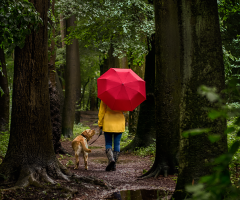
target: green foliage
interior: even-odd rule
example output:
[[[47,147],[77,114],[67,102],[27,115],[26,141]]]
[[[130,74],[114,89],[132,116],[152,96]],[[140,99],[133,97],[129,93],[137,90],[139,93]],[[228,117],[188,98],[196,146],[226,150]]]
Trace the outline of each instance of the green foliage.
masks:
[[[66,166],[69,166],[74,165],[73,161],[71,160],[69,160],[66,164]]]
[[[125,130],[122,134],[120,145],[122,149],[123,148],[129,144],[132,140],[131,136],[130,136],[128,128],[127,129],[127,126]]]
[[[0,135],[0,164],[1,162],[1,157],[5,157],[6,154],[9,141],[9,136],[10,136],[9,132],[1,132]]]
[[[36,30],[38,26],[38,24],[42,22],[42,21],[35,9],[33,5],[26,0],[1,0],[0,5],[0,22],[1,20],[0,29],[0,41],[1,41],[0,45],[4,45],[4,46],[9,48],[12,49],[16,46],[19,46],[21,49],[24,45],[24,41],[26,36],[31,33],[32,30]]]
[[[240,17],[240,4],[239,0],[220,0],[219,3],[218,7],[220,20],[221,20],[222,24],[223,39],[230,39],[228,38],[236,39],[240,34],[240,23],[239,25]]]
[[[148,156],[152,156],[154,159],[156,152],[156,140],[154,139],[153,138],[154,142],[155,143],[148,145],[150,146],[144,147],[146,148],[140,147],[142,148],[136,148],[134,151],[135,154],[142,157]]]
[[[240,70],[240,23],[239,25],[240,17],[240,4],[239,0],[219,0],[218,3],[218,7],[220,23],[221,32],[223,43],[223,50],[224,62],[225,68],[226,82],[234,76],[239,78]]]
[[[78,18],[77,27],[71,29],[71,33],[67,39],[67,43],[71,43],[72,38],[77,38],[82,41],[86,42],[86,46],[95,46],[102,52],[107,52],[111,45],[113,45],[114,51],[114,56],[122,56],[131,51],[135,57],[140,58],[147,53],[146,37],[154,33],[154,18],[153,5],[149,4],[142,0],[124,0],[112,1],[106,0],[100,1],[92,0],[80,1],[60,0],[56,5],[59,11],[67,17],[73,14],[76,14]]]

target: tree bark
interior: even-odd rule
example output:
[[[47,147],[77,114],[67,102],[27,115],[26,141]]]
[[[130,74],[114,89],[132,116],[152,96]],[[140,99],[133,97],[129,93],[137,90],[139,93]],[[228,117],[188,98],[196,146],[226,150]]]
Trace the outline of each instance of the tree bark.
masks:
[[[61,37],[62,49],[65,45],[64,38],[65,38],[66,32],[65,25],[66,27],[66,21],[63,16],[63,14],[60,14],[60,29]]]
[[[66,168],[58,161],[54,152],[52,138],[52,133],[50,117],[50,109],[48,85],[48,61],[47,48],[48,44],[47,24],[48,0],[31,0],[44,23],[40,24],[38,31],[33,31],[25,40],[25,45],[22,50],[18,47],[15,48],[14,75],[12,112],[10,136],[8,148],[6,155],[0,167],[0,181],[17,181],[15,186],[27,186],[30,184],[39,184],[37,180],[41,178],[42,180],[53,183],[55,182],[49,177],[68,179],[66,175],[62,172],[67,172]]]
[[[180,42],[178,20],[178,8],[177,1],[173,0],[155,0],[155,11],[156,41],[155,45],[156,49],[156,108],[156,154],[155,161],[151,169],[147,173],[142,176],[146,177],[156,177],[160,174],[174,174],[177,163],[176,155],[179,147],[179,129],[180,107],[179,109],[180,101],[180,89],[181,85],[180,74]]]
[[[212,87],[216,87],[219,92],[223,90],[225,86],[225,76],[224,71],[222,47],[219,24],[217,1],[213,0],[195,1],[182,0],[179,8],[181,8],[181,19],[182,47],[183,57],[182,59],[183,67],[182,71],[183,75],[183,86],[182,91],[180,132],[196,128],[211,128],[211,134],[219,134],[223,137],[220,141],[213,143],[210,142],[208,138],[209,133],[204,133],[200,135],[184,138],[181,134],[180,145],[180,153],[179,174],[175,192],[173,196],[175,200],[183,200],[187,194],[185,190],[185,185],[198,182],[199,178],[203,176],[208,175],[212,172],[213,167],[210,163],[213,159],[227,152],[227,137],[224,133],[226,126],[225,120],[218,119],[213,121],[208,118],[208,111],[204,108],[211,107],[215,107],[214,103],[210,103],[207,99],[200,96],[197,92],[199,86],[203,84]]]
[[[96,98],[97,100],[97,94],[95,90],[96,84],[96,82],[93,77],[92,79],[89,86],[89,103],[90,111],[96,111],[97,109]]]
[[[61,137],[62,130],[62,115],[60,101],[60,93],[57,89],[56,74],[55,59],[56,61],[55,38],[55,29],[53,24],[51,32],[52,30],[52,33],[51,44],[49,48],[50,54],[50,58],[48,64],[48,68],[49,86],[50,109],[51,116],[51,120],[53,139],[53,144],[55,153],[61,153],[65,154],[67,152],[63,148],[60,141]],[[55,4],[55,0],[53,0],[52,3],[52,14],[55,15],[55,9],[54,11]]]
[[[140,106],[136,107],[133,111],[129,111],[128,122],[128,127],[129,133],[135,135],[137,131],[138,122],[140,109]],[[145,62],[141,65],[135,65],[131,64],[130,66],[130,70],[131,69],[139,76],[143,79],[144,79],[145,67]]]
[[[0,72],[0,87],[2,90],[3,94],[2,95],[0,91],[0,133],[3,132],[8,131],[9,129],[9,103],[10,101],[8,83],[7,74],[5,57],[3,48],[0,45],[0,67],[2,70],[2,72]]]
[[[49,48],[50,53],[50,57],[48,65],[48,69],[49,75],[48,73],[49,79],[51,82],[51,84],[54,88],[56,85],[55,74],[56,70],[55,65],[56,56],[55,45],[55,29],[53,24],[52,29],[52,33],[51,44]],[[52,5],[51,7],[53,16],[55,13],[54,8],[55,4],[55,0],[52,0]]]
[[[59,94],[60,106],[60,113],[61,119],[63,115],[64,99],[65,98],[64,95],[63,90],[61,85],[59,77],[57,71],[55,75],[56,83],[56,88]],[[62,119],[61,121],[61,127],[62,125]],[[61,128],[61,132],[62,134],[62,130]]]
[[[63,113],[63,119],[62,134],[66,137],[71,137],[73,134],[73,127],[75,119],[75,112],[76,102],[80,99],[79,95],[80,85],[81,84],[80,77],[80,71],[79,50],[79,46],[78,41],[77,39],[73,39],[72,44],[68,45],[66,45],[66,57],[65,78],[65,99]],[[70,27],[75,26],[76,16],[74,15],[67,19],[66,22],[66,28]],[[69,34],[69,32],[66,33]]]
[[[136,134],[132,142],[121,151],[133,151],[137,147],[146,147],[153,143],[153,139],[157,138],[156,137],[155,114],[155,97],[154,93],[155,83],[155,36],[153,35],[151,39],[148,40],[149,48],[149,52],[146,58],[145,80],[146,82],[146,99],[140,106],[140,110],[139,114],[138,119]]]

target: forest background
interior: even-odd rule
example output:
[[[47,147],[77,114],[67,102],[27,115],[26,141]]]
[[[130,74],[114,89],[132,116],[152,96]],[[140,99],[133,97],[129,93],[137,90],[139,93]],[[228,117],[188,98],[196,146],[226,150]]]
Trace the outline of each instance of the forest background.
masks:
[[[83,3],[79,1],[51,1],[47,3],[50,9],[47,13],[48,57],[48,70],[50,97],[54,92],[59,105],[60,118],[56,116],[58,123],[54,125],[54,119],[52,114],[52,126],[57,128],[54,146],[55,153],[65,153],[59,141],[61,137],[73,137],[73,126],[80,123],[80,111],[86,110],[97,111],[99,104],[97,96],[97,78],[111,67],[130,68],[147,81],[147,93],[148,101],[140,107],[131,112],[126,116],[128,123],[128,129],[126,133],[129,143],[123,150],[133,151],[137,148],[139,153],[147,154],[149,150],[156,158],[152,170],[145,175],[156,176],[166,172],[172,174],[178,165],[176,160],[177,150],[173,147],[170,152],[164,152],[165,147],[154,148],[159,139],[166,141],[166,146],[170,140],[173,145],[179,142],[179,137],[156,134],[164,131],[162,127],[155,127],[155,117],[157,122],[165,120],[158,116],[158,110],[155,116],[155,104],[160,106],[158,92],[162,77],[156,74],[159,69],[155,69],[155,56],[155,29],[156,17],[152,1],[87,1]],[[236,189],[238,181],[239,149],[238,136],[239,93],[238,89],[239,65],[239,35],[240,29],[239,20],[240,16],[239,1],[223,0],[217,2],[223,54],[224,67],[226,92],[224,96],[219,96],[216,89],[202,86],[201,93],[207,97],[215,106],[204,103],[203,107],[212,107],[209,113],[209,121],[220,117],[227,119],[228,126],[226,130],[228,142],[229,154],[225,154],[224,159],[219,159],[223,167],[220,171],[225,173],[223,169],[230,163],[231,181],[234,186],[231,190]],[[10,133],[12,107],[14,82],[14,69],[16,62],[16,54],[26,43],[25,37],[33,30],[39,31],[38,23],[46,23],[35,10],[34,6],[26,0],[10,2],[6,0],[1,3],[1,31],[0,35],[1,47],[0,51],[1,65],[0,85],[1,89],[0,105],[1,109],[0,115],[1,135],[1,160],[5,157]],[[200,196],[208,194],[213,199],[223,195],[221,181],[214,185],[214,172],[212,177],[205,178],[202,182],[209,182],[209,188],[205,191],[202,184],[188,190],[194,193],[202,192]],[[207,127],[195,126],[189,128],[199,128],[184,134],[196,135],[208,132]],[[206,135],[214,144],[220,140],[221,136],[214,134]],[[181,83],[177,81],[175,88],[176,95],[180,95]],[[180,110],[179,114],[169,115],[174,120],[179,120]],[[142,141],[142,134],[149,133],[147,138]],[[166,153],[169,158],[157,159]],[[197,87],[201,87],[205,82],[198,82]],[[227,153],[223,148],[217,154]],[[170,111],[173,105],[167,105]],[[219,185],[218,190],[212,186]],[[160,153],[155,153],[157,148]],[[176,38],[181,36],[172,35]],[[175,125],[172,129],[177,129]],[[170,128],[165,126],[165,130]],[[185,126],[184,130],[189,130]],[[179,105],[180,101],[175,103]],[[180,7],[179,3],[176,8]]]

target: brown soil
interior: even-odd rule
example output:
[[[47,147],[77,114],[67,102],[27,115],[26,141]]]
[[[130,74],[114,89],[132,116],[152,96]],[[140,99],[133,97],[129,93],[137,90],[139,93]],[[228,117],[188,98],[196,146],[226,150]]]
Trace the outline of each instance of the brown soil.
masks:
[[[62,186],[77,190],[77,193],[68,196],[63,190],[51,189],[46,189],[31,187],[24,189],[19,189],[16,191],[6,191],[0,195],[0,199],[64,199],[85,200],[89,200],[98,199],[96,200],[105,199],[113,193],[113,192],[125,190],[135,190],[144,189],[148,190],[157,189],[173,193],[175,186],[174,176],[170,176],[166,178],[161,176],[157,178],[150,178],[142,180],[138,180],[138,177],[142,175],[144,171],[149,170],[152,164],[150,157],[141,157],[128,153],[121,153],[117,165],[117,171],[106,172],[105,168],[107,164],[107,159],[105,155],[104,136],[100,136],[98,140],[90,146],[93,152],[89,154],[88,165],[88,170],[84,170],[84,165],[83,158],[80,156],[80,165],[78,170],[74,170],[74,161],[75,163],[74,152],[71,146],[71,141],[62,141],[62,145],[69,153],[69,155],[57,155],[60,161],[71,170],[71,171],[80,176],[97,178],[109,184],[110,188],[103,187],[97,183],[77,182],[73,181],[69,183],[58,179],[58,183]],[[94,140],[98,137],[98,128],[92,124],[96,123],[95,119],[81,118],[81,123],[95,129],[97,133],[90,142]]]

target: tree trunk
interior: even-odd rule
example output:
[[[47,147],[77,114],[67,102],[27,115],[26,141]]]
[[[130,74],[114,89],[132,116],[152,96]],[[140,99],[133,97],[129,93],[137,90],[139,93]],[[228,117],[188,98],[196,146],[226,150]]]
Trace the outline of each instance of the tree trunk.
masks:
[[[155,11],[156,41],[155,45],[156,49],[156,113],[156,155],[154,164],[150,170],[145,174],[143,175],[145,178],[154,176],[156,177],[160,174],[164,173],[165,177],[168,174],[174,174],[177,163],[176,156],[179,145],[179,129],[180,107],[179,109],[180,101],[180,90],[181,86],[180,73],[180,42],[178,20],[178,8],[177,1],[173,0],[155,0]]]
[[[79,51],[79,47],[78,40],[74,38],[72,44],[68,45],[66,45],[66,58],[65,79],[65,98],[63,114],[63,119],[62,134],[66,137],[71,137],[73,134],[73,128],[75,117],[75,106],[78,101],[79,95],[78,97],[78,92],[77,92],[80,87],[80,70]],[[67,28],[73,26],[75,26],[76,17],[74,14],[73,16],[66,20],[66,26]]]
[[[62,127],[62,117],[60,108],[60,94],[57,89],[56,76],[56,71],[55,62],[56,58],[55,43],[55,29],[53,24],[52,29],[52,33],[51,44],[49,48],[50,54],[50,58],[48,63],[48,67],[49,87],[50,109],[51,116],[51,120],[53,139],[53,144],[55,153],[61,153],[65,154],[67,152],[63,148],[60,141],[61,137]],[[53,0],[52,3],[52,14],[55,15],[54,7],[55,5],[55,0]]]
[[[65,28],[66,24],[66,20],[64,19],[63,14],[60,14],[60,29],[61,37],[62,49],[65,45],[64,40],[66,33],[66,29]]]
[[[92,78],[92,79],[89,86],[89,97],[90,111],[96,111],[97,109],[97,105],[96,107],[97,103],[96,105],[97,94],[95,90],[96,85],[96,81]]]
[[[137,129],[136,134],[132,142],[121,151],[132,151],[137,147],[146,147],[153,143],[153,139],[157,138],[156,137],[155,114],[155,98],[154,94],[155,80],[155,37],[153,34],[150,42],[150,39],[148,40],[149,46],[149,52],[146,58],[145,80],[146,82],[146,99],[140,106],[140,110],[138,118]],[[150,47],[150,43],[151,41],[151,49]]]
[[[63,114],[64,100],[64,95],[62,87],[60,81],[57,71],[55,75],[56,83],[56,88],[59,94],[60,106],[60,115],[62,119]],[[61,127],[62,125],[62,120],[61,122]],[[62,130],[61,131],[62,133]]]
[[[62,173],[67,171],[64,166],[60,164],[54,152],[52,138],[52,132],[50,118],[50,108],[48,86],[48,64],[47,45],[48,41],[47,32],[47,24],[48,0],[38,0],[40,1],[31,0],[43,21],[43,24],[39,25],[39,30],[33,31],[30,35],[26,37],[25,44],[22,50],[18,47],[15,48],[14,75],[12,112],[10,138],[7,152],[2,164],[0,166],[1,181],[17,181],[16,186],[27,186],[30,184],[38,185],[38,178],[48,182],[55,183],[50,177],[61,178],[68,180],[67,176]]]
[[[134,135],[136,134],[137,130],[139,114],[140,110],[140,106],[136,107],[133,111],[129,111],[128,121],[129,123],[128,122],[128,127],[129,133],[133,134]],[[130,67],[135,73],[143,79],[144,79],[145,67],[145,61],[144,64],[140,65],[135,65],[131,64]]]
[[[10,101],[8,83],[7,74],[5,58],[3,47],[2,49],[0,45],[0,69],[1,67],[0,76],[0,89],[4,93],[3,95],[0,90],[0,134],[2,132],[8,131],[9,129],[9,103]]]
[[[56,70],[55,65],[56,56],[55,45],[55,29],[53,24],[51,31],[52,31],[52,33],[51,44],[49,48],[50,53],[50,57],[48,65],[48,69],[49,75],[48,73],[49,79],[51,81],[51,85],[54,87],[56,86],[55,73]],[[52,0],[52,4],[51,9],[52,9],[52,13],[54,16],[54,12],[55,0]]]
[[[220,141],[213,143],[209,141],[207,133],[186,138],[181,137],[180,144],[180,155],[179,174],[177,182],[176,191],[173,196],[175,200],[180,200],[185,199],[186,194],[185,185],[198,182],[199,178],[203,176],[208,175],[212,172],[213,167],[210,163],[213,159],[227,152],[227,137],[224,133],[226,126],[226,122],[220,119],[212,121],[208,116],[207,107],[215,107],[214,103],[210,103],[207,99],[200,96],[197,92],[199,86],[203,84],[212,87],[216,87],[219,92],[224,89],[225,83],[222,47],[219,25],[217,0],[191,1],[182,0],[180,5],[181,11],[182,40],[183,64],[183,83],[181,109],[181,118],[180,127],[181,132],[191,129],[198,128],[211,128],[211,134],[219,134],[223,137]]]

